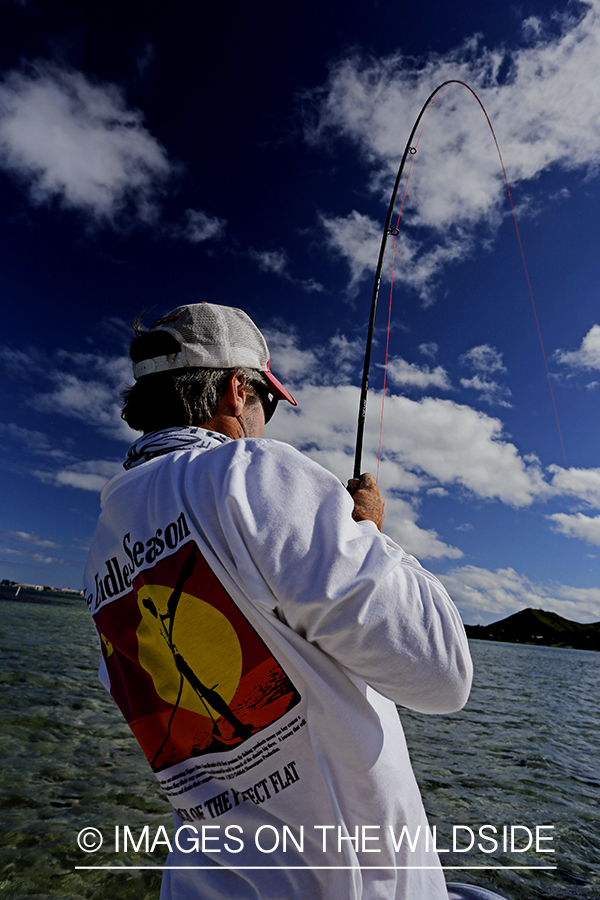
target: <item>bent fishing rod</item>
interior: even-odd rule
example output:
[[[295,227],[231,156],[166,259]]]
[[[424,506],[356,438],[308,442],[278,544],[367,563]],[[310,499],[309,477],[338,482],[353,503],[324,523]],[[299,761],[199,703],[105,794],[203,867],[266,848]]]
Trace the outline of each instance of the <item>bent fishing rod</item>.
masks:
[[[498,155],[510,204],[526,280],[542,354],[565,470],[569,470],[558,412],[539,321],[511,192],[499,144],[489,116],[482,102],[474,90],[466,83],[457,79],[449,79],[437,86],[424,103],[415,121],[403,154],[392,193],[382,237],[374,284],[367,338],[359,408],[354,469],[354,479],[360,478],[366,413],[369,371],[376,310],[388,235],[393,235],[395,239],[399,233],[398,228],[402,206],[395,229],[391,224],[398,191],[408,156],[417,153],[417,147],[413,145],[413,140],[420,122],[426,110],[435,100],[436,96],[450,85],[457,84],[467,89],[477,102],[484,115],[490,130]],[[587,585],[587,575],[584,558],[584,571]],[[383,406],[380,429],[383,427]],[[382,392],[385,396],[385,378]],[[380,452],[381,450],[381,429],[380,431]]]
[[[381,243],[374,284],[366,346],[359,407],[354,470],[353,478],[359,478],[361,473],[362,455],[366,414],[370,362],[376,311],[388,234],[397,235],[399,230],[391,227],[392,219],[398,191],[408,156],[416,154],[416,149],[412,142],[422,117],[428,107],[434,100],[438,93],[451,84],[459,84],[466,88],[474,96],[484,113],[492,131],[497,148],[498,146],[489,117],[478,96],[469,85],[462,81],[455,79],[450,79],[440,84],[429,96],[421,109],[410,134],[400,164],[391,197]]]

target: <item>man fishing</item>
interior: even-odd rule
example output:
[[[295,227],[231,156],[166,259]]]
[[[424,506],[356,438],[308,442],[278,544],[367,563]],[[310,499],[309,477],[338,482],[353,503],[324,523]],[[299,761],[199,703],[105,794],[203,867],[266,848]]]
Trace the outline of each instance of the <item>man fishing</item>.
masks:
[[[124,472],[107,484],[85,574],[86,599],[102,641],[101,675],[143,749],[174,810],[175,834],[160,892],[163,900],[445,900],[449,895],[427,823],[395,703],[425,713],[447,713],[461,708],[469,693],[472,671],[467,641],[458,612],[440,582],[381,532],[384,504],[372,475],[362,475],[344,488],[334,476],[287,444],[261,438],[279,400],[297,403],[270,371],[267,343],[253,322],[239,309],[203,303],[179,307],[144,331],[139,323],[130,351],[136,383],[124,395],[123,419],[144,435],[129,448]]]

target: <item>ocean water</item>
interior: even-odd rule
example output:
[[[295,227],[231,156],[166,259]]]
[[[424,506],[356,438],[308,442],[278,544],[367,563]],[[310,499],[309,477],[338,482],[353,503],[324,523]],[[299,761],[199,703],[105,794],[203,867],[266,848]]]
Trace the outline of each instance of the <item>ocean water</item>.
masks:
[[[448,823],[469,825],[476,834],[480,825],[523,826],[533,832],[536,825],[552,825],[554,829],[541,832],[554,840],[541,846],[555,849],[555,854],[520,853],[442,853],[442,865],[556,866],[555,871],[447,871],[447,880],[476,883],[514,900],[577,900],[600,897],[600,653],[525,645],[470,641],[475,670],[474,685],[468,703],[460,713],[442,717],[421,716],[404,710],[400,713],[431,825],[438,825],[438,832],[448,835]],[[526,832],[521,830],[514,845],[524,847]],[[449,847],[449,841],[438,840],[437,847]]]
[[[472,695],[465,709],[454,716],[431,717],[400,711],[431,824],[436,826],[444,866],[557,866],[553,871],[513,869],[447,869],[447,880],[475,883],[493,889],[512,900],[600,898],[600,710],[600,653],[472,641],[476,674]],[[154,836],[162,824],[171,834],[171,812],[127,726],[97,679],[98,650],[94,631],[82,599],[22,593],[16,600],[2,590],[0,600],[3,627],[0,631],[0,897],[10,900],[103,900],[107,898],[157,900],[161,871],[149,870],[123,873],[77,870],[82,865],[115,864],[114,854],[84,854],[76,843],[80,830],[95,827],[107,837],[126,824],[137,837],[146,824]],[[501,840],[495,853],[477,851],[478,828],[520,826],[516,846],[524,846],[525,827],[551,826],[553,854],[504,850]],[[160,845],[154,854],[130,853],[125,861],[131,865],[159,865],[164,859]],[[452,852],[452,826],[460,826],[458,849],[464,848],[470,827],[476,836],[475,849],[466,853]]]

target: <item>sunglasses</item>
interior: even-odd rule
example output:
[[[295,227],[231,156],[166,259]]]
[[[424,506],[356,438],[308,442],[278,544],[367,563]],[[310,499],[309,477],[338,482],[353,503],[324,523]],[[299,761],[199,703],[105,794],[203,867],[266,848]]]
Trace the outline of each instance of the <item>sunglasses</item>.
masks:
[[[272,417],[277,407],[279,401],[279,397],[271,391],[265,382],[261,381],[252,381],[250,384],[257,394],[263,407],[265,422],[266,425]]]

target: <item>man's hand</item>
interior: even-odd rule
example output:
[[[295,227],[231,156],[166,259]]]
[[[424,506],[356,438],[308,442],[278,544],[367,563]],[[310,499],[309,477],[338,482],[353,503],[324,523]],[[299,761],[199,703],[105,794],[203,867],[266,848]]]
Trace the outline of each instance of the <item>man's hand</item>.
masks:
[[[354,508],[352,516],[355,521],[368,520],[374,522],[380,531],[385,517],[384,510],[385,502],[381,496],[374,476],[369,473],[364,473],[357,479],[350,479],[347,486],[348,491],[354,499]]]

